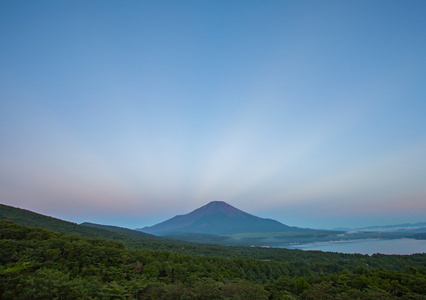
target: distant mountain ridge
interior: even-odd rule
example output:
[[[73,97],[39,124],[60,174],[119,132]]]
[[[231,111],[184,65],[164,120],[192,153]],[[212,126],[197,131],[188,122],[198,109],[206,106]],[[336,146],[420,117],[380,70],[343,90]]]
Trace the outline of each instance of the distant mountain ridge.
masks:
[[[408,223],[393,225],[371,226],[370,226],[358,228],[337,228],[334,230],[355,231],[370,231],[391,232],[404,232],[421,233],[426,232],[426,222],[419,222],[414,224]]]
[[[285,225],[275,220],[262,218],[244,212],[222,201],[213,201],[185,215],[179,215],[150,227],[138,228],[137,230],[156,235],[164,235],[176,233],[196,233],[218,235],[228,235],[240,233],[280,232],[285,231],[303,231],[304,229]]]

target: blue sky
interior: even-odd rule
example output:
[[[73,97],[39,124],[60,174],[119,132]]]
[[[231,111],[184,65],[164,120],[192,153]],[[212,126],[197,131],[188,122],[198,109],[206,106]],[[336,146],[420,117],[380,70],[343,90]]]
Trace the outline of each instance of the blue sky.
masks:
[[[295,226],[318,228],[350,227],[425,221],[426,211],[426,116],[426,3],[422,1],[385,1],[0,1],[0,202],[76,222],[88,221],[134,228],[154,224],[178,214],[184,214],[214,200],[224,201],[247,212]]]

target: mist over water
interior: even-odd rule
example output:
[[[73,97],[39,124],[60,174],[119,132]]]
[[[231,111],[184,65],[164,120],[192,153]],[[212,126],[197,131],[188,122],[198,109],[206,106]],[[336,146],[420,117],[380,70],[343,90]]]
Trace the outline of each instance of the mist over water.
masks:
[[[307,250],[317,250],[327,252],[335,252],[352,254],[355,253],[371,255],[376,254],[374,253],[385,254],[408,255],[418,253],[426,253],[426,240],[420,240],[403,238],[405,239],[396,239],[388,240],[376,239],[360,240],[342,241],[320,242],[299,245],[285,246],[285,248]]]

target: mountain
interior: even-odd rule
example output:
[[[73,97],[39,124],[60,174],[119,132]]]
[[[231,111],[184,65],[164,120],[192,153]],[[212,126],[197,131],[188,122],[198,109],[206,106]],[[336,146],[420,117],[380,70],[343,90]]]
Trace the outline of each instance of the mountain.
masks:
[[[156,236],[139,231],[121,227],[109,225],[105,225],[87,222],[85,222],[80,224],[80,226],[83,226],[95,228],[106,230],[124,235],[128,237],[134,238],[151,239],[156,240],[160,240],[161,238]]]
[[[156,235],[167,235],[175,233],[196,233],[216,235],[229,235],[241,233],[252,233],[294,231],[303,231],[304,229],[285,225],[275,220],[262,218],[244,212],[222,201],[213,201],[185,215],[179,215],[153,226],[136,229],[137,230]]]
[[[148,247],[155,248],[159,248],[159,243],[163,243],[167,240],[156,236],[128,229],[112,226],[101,225],[89,223],[84,223],[80,225],[70,222],[36,213],[31,211],[2,204],[0,204],[0,221],[5,220],[12,221],[18,224],[33,227],[38,227],[57,232],[62,232],[68,234],[75,234],[79,236],[90,238],[97,238],[121,242],[131,248],[144,248]]]

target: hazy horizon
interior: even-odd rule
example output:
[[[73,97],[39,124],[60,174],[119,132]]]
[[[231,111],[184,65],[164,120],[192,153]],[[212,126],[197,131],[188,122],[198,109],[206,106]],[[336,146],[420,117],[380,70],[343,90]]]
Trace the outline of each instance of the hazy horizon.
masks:
[[[135,228],[153,225],[177,215],[188,213],[212,201],[223,201],[250,214],[279,221],[290,226],[327,229],[424,222],[426,214],[426,42],[426,1],[221,1],[6,1],[0,1],[0,178],[0,202],[73,222],[89,222]]]
[[[149,227],[168,220],[176,216],[189,214],[205,205],[203,205],[192,210],[179,214],[169,216],[164,219],[154,218],[154,223],[146,224],[142,226],[132,227],[120,225],[120,221],[119,223],[113,222],[115,217],[111,217],[108,221],[108,217],[103,219],[104,223],[98,223],[94,222],[84,219],[77,215],[72,217],[74,219],[63,219],[62,220],[79,224],[85,223],[85,222],[98,224],[103,225],[109,225],[127,228],[130,229],[141,229],[145,227]],[[426,223],[423,220],[418,222],[406,223],[400,223],[386,224],[382,223],[374,225],[365,224],[361,226],[349,227],[338,226],[332,227],[308,227],[299,225],[295,227],[304,228],[318,229],[335,230],[346,230],[344,229],[353,230],[361,230],[364,228],[373,227],[377,226],[377,227],[389,225],[391,226],[396,225],[405,225],[409,224],[411,225],[422,224]],[[53,215],[47,215],[45,216],[61,219],[60,217]],[[266,219],[270,219],[270,218],[253,214],[252,215]],[[32,211],[26,208],[10,205],[17,208]],[[44,215],[46,215],[37,211],[33,211],[33,212]],[[285,224],[283,225],[296,226],[293,224]],[[239,209],[238,206],[234,208]],[[249,213],[243,210],[245,213]],[[204,204],[208,205],[209,203]]]

